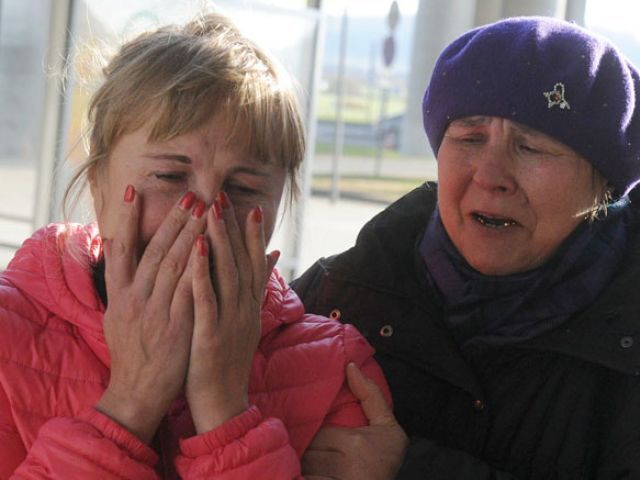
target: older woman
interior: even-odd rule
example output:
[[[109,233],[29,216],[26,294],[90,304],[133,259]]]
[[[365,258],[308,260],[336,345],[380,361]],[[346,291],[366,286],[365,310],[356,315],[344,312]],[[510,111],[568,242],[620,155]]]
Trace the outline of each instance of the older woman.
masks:
[[[300,477],[300,457],[322,426],[358,426],[367,423],[360,406],[345,384],[345,367],[357,363],[386,388],[369,346],[355,330],[318,316],[304,315],[302,304],[273,268],[278,252],[265,255],[286,181],[295,191],[295,173],[303,157],[302,128],[291,84],[268,57],[221,15],[208,15],[181,27],[168,27],[141,35],[124,46],[105,68],[105,80],[91,101],[90,155],[76,178],[77,187],[89,182],[97,217],[97,225],[49,225],[24,242],[0,280],[0,478],[149,479],[161,478],[287,479]],[[354,391],[364,382],[353,365],[348,378]]]
[[[396,419],[411,439],[398,479],[601,479],[640,478],[640,306],[636,289],[640,278],[640,226],[634,188],[640,179],[640,74],[610,42],[570,23],[548,18],[510,18],[466,33],[447,47],[437,61],[423,104],[425,130],[438,161],[438,183],[423,185],[389,207],[362,229],[356,245],[345,253],[319,262],[293,285],[311,312],[340,314],[342,320],[355,324],[374,345],[393,394]],[[375,412],[373,425],[355,432],[325,431],[308,453],[307,470],[345,479],[346,464],[331,459],[350,456],[352,445],[357,444],[359,457],[368,451],[393,452],[386,470],[379,465],[368,474],[363,463],[358,478],[389,478],[402,455],[402,450],[383,438],[400,430],[393,420],[381,428],[377,419],[389,414],[383,406]]]

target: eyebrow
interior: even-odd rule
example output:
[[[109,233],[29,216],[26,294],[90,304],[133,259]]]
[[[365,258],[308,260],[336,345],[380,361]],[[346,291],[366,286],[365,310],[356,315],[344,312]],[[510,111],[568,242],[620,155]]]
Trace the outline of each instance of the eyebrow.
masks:
[[[245,166],[238,166],[232,168],[232,173],[242,173],[256,176],[264,178],[269,178],[271,174],[258,168],[251,167]]]
[[[190,157],[185,155],[168,153],[162,153],[152,154],[150,153],[142,155],[143,157],[158,160],[171,160],[190,165],[193,163]]]
[[[484,125],[489,123],[492,117],[488,116],[471,116],[457,119],[452,121],[451,125],[469,126],[473,126]],[[515,121],[511,121],[514,129],[522,133],[537,137],[546,137],[545,134],[533,128]]]

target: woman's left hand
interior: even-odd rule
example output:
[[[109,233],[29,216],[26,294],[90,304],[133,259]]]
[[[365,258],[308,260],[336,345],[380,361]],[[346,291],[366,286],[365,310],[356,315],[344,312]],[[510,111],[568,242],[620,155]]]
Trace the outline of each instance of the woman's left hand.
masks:
[[[248,393],[251,366],[261,335],[260,315],[266,281],[278,257],[277,251],[266,256],[262,211],[259,205],[250,212],[246,220],[244,241],[228,197],[221,192],[208,214],[207,230],[211,243],[211,249],[204,236],[199,237],[192,261],[192,285],[194,300],[194,325],[186,387],[186,394],[197,433],[209,431],[242,412],[249,406]],[[213,258],[213,281],[210,272],[210,258]]]
[[[359,401],[369,422],[368,426],[356,428],[324,427],[318,433],[302,458],[302,472],[306,480],[327,480],[331,479],[350,480],[389,480],[395,478],[402,464],[408,444],[408,437],[395,418],[380,388],[369,378],[365,376],[355,364],[351,363],[347,366],[346,376],[351,391]]]

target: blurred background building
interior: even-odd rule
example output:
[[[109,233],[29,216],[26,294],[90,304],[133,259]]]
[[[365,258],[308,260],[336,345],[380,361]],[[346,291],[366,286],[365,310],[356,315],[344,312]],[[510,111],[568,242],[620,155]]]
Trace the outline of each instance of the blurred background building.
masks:
[[[512,15],[547,15],[574,21],[609,37],[636,65],[640,65],[640,34],[636,24],[640,16],[640,2],[633,0],[372,0],[19,0],[0,0],[0,271],[7,264],[18,245],[38,227],[63,218],[59,203],[74,167],[85,157],[82,139],[87,102],[95,82],[94,53],[115,48],[123,40],[147,28],[166,23],[184,22],[203,10],[220,10],[233,18],[246,33],[278,58],[299,81],[310,146],[302,175],[303,194],[297,205],[286,211],[271,246],[284,250],[281,266],[289,276],[299,273],[318,257],[339,252],[352,244],[361,225],[395,198],[428,179],[435,179],[436,167],[422,128],[421,100],[433,65],[442,48],[465,30]],[[91,206],[87,199],[80,202],[70,220],[91,221]]]

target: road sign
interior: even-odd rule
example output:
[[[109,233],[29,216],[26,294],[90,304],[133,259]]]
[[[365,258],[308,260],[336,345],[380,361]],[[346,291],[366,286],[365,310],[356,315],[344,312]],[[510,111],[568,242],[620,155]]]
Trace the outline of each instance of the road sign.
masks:
[[[397,26],[399,22],[400,18],[400,13],[398,4],[396,0],[394,0],[391,5],[388,14],[387,19],[390,30],[393,32]]]
[[[394,39],[392,35],[388,35],[384,40],[383,45],[383,57],[385,66],[388,67],[392,64],[395,54],[395,43]]]

